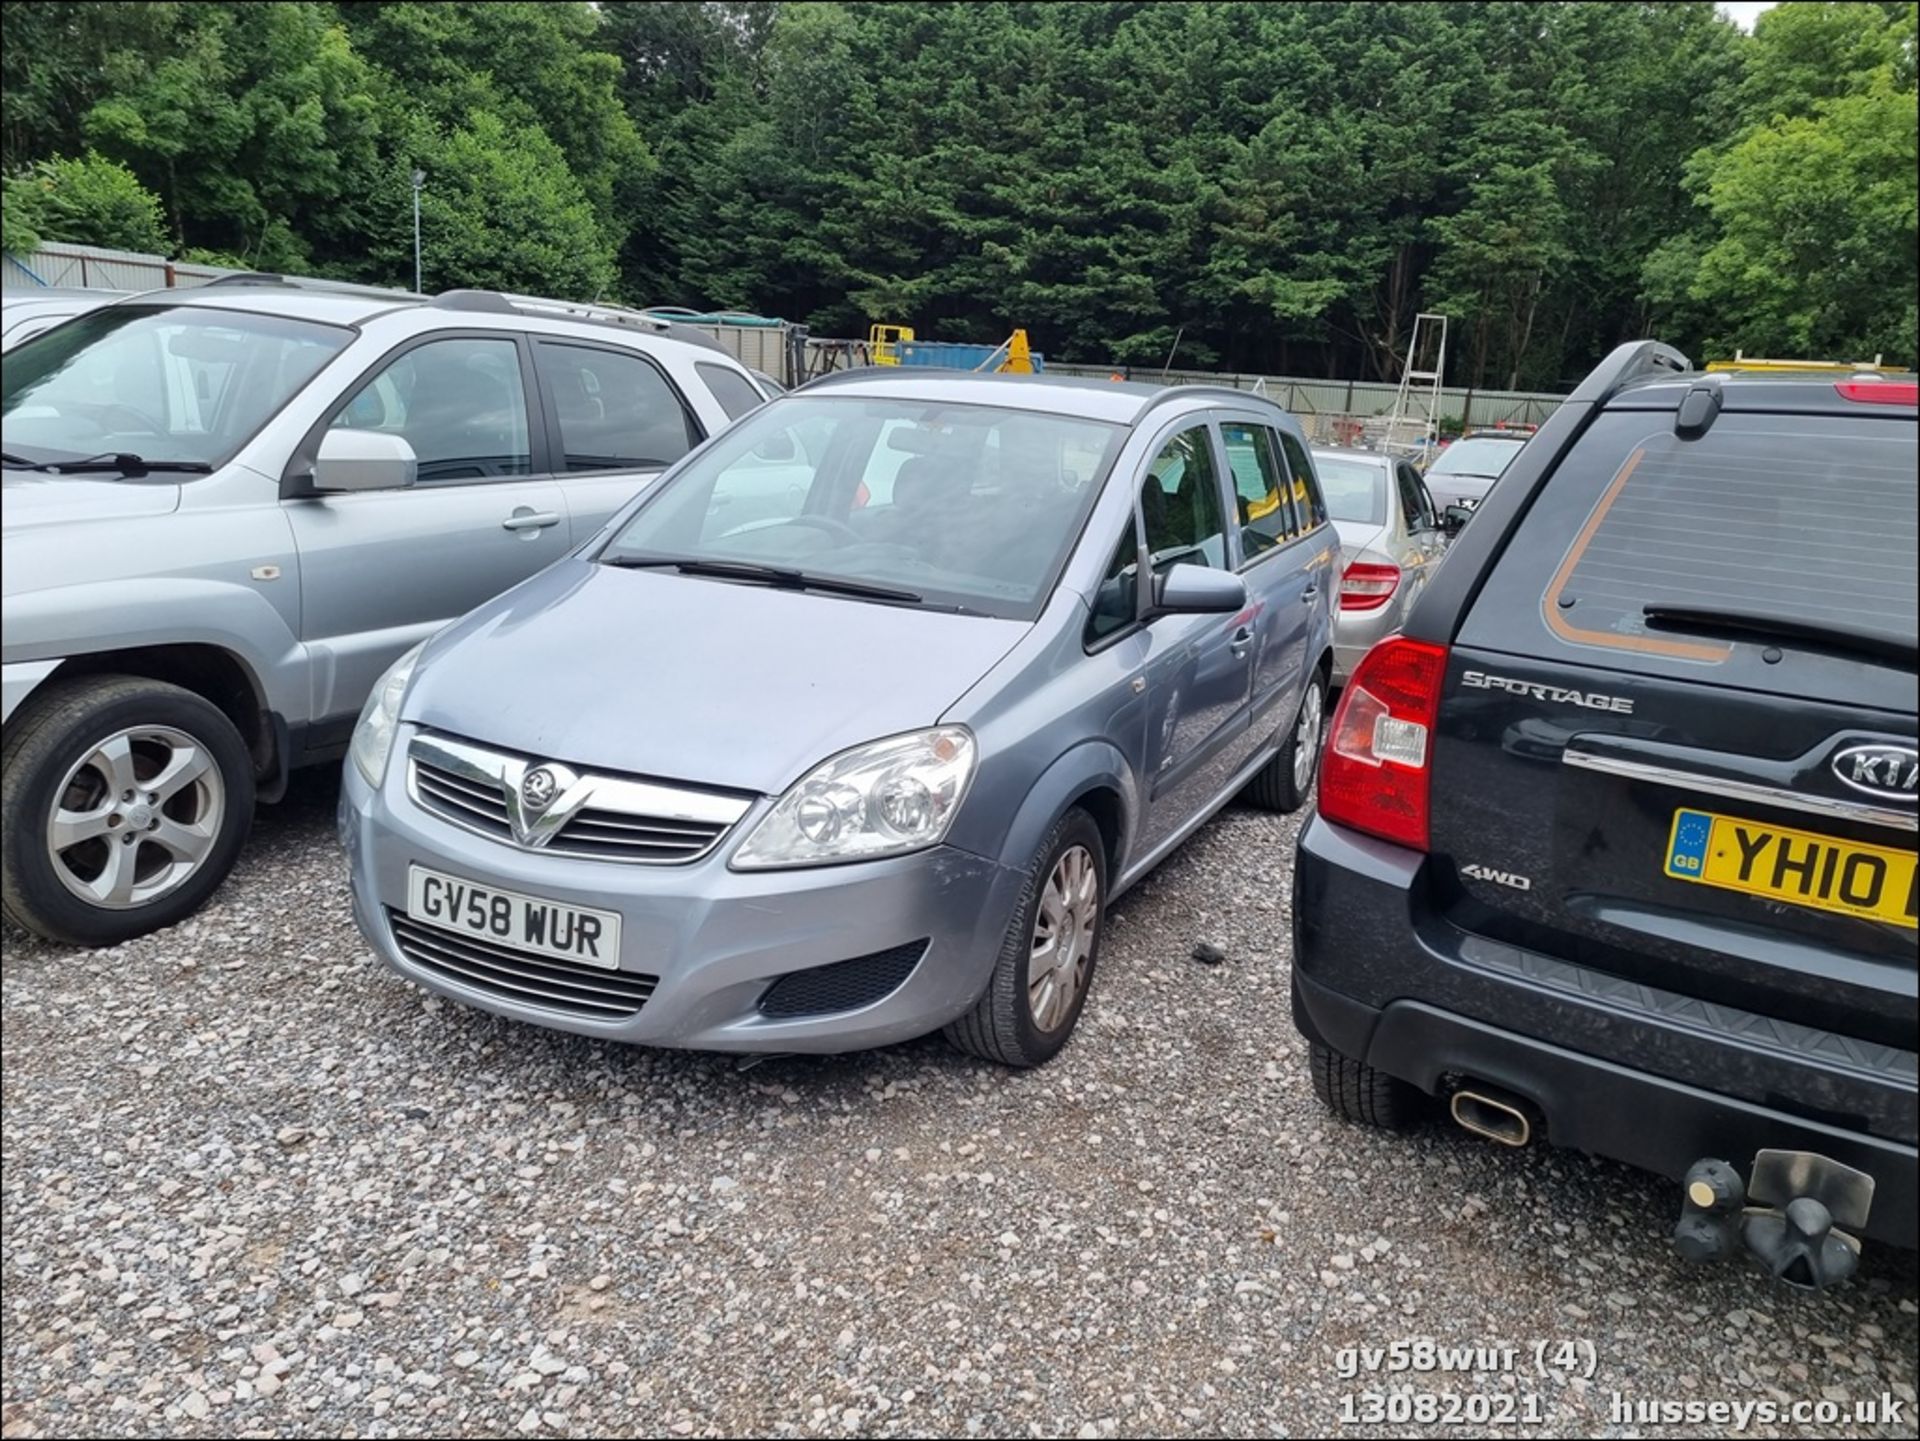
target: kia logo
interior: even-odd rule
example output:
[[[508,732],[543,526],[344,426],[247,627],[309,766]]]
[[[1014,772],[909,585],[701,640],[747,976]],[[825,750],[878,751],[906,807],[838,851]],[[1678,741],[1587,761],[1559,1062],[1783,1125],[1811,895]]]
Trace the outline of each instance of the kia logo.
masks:
[[[1916,798],[1916,780],[1920,778],[1920,753],[1910,746],[1890,745],[1854,745],[1841,750],[1834,755],[1830,763],[1833,771],[1844,784],[1856,790],[1879,798],[1913,802]]]

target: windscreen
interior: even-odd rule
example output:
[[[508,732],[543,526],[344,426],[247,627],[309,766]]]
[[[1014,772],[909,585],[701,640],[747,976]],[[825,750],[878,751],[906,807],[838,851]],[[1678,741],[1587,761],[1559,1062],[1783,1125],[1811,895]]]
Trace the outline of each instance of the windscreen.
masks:
[[[1334,520],[1381,525],[1387,520],[1387,469],[1384,463],[1356,459],[1315,451],[1313,461],[1330,514]]]
[[[1524,441],[1495,437],[1469,437],[1452,442],[1431,464],[1428,473],[1435,475],[1460,474],[1497,479],[1523,446]]]
[[[1654,434],[1627,454],[1590,520],[1564,558],[1547,596],[1553,623],[1593,642],[1638,649],[1649,645],[1646,606],[1705,607],[1915,640],[1917,595],[1915,446],[1911,427],[1810,418],[1795,432],[1750,429],[1742,417],[1730,415],[1695,442]]]
[[[607,562],[662,557],[772,565],[820,576],[889,586],[994,615],[1032,618],[1047,597],[1124,433],[1117,425],[1030,411],[899,399],[811,396],[801,393],[770,402],[693,457],[645,501],[597,558]]]
[[[148,461],[221,465],[352,339],[353,332],[339,327],[259,314],[186,306],[106,306],[25,341],[7,354],[0,428],[7,454],[34,463],[69,461],[111,453],[137,454]]]
[[[1830,700],[1841,693],[1862,703],[1912,709],[1912,669],[1878,658],[1890,646],[1915,643],[1917,594],[1916,435],[1913,422],[1844,416],[1725,413],[1697,440],[1675,436],[1670,412],[1603,412],[1558,465],[1488,575],[1458,638],[1463,646],[1518,655],[1549,656],[1665,677]]]

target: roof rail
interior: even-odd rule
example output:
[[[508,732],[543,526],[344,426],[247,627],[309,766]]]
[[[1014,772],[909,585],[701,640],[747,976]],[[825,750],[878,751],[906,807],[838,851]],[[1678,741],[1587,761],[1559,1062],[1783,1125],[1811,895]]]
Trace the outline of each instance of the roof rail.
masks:
[[[1676,349],[1656,341],[1643,340],[1621,344],[1609,353],[1582,381],[1567,398],[1568,402],[1603,404],[1627,385],[1637,381],[1688,372],[1693,368],[1689,359]]]
[[[635,329],[730,354],[720,343],[696,328],[626,307],[602,302],[577,302],[513,293],[471,289],[458,289],[440,293],[427,303],[434,308],[496,314],[543,315],[558,319]]]
[[[318,292],[408,298],[415,298],[416,292],[319,277],[295,276],[266,272],[235,272],[214,278],[195,288],[238,287],[267,287],[306,290]]]

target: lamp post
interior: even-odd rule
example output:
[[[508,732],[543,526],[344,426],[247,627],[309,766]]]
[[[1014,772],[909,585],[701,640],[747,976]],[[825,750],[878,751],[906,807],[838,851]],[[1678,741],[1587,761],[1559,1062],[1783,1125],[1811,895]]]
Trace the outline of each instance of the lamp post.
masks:
[[[422,290],[420,200],[421,192],[426,176],[424,171],[416,168],[411,173],[413,200],[414,253],[415,267],[415,291],[419,294]]]

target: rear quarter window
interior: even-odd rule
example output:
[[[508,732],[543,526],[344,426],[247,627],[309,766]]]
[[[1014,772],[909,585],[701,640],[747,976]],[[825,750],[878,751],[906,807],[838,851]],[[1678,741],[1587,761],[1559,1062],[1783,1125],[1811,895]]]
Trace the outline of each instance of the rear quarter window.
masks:
[[[1789,642],[1775,661],[1767,661],[1768,640],[1703,635],[1647,623],[1647,604],[1733,608],[1802,622],[1866,628],[1912,640],[1916,629],[1916,430],[1909,421],[1724,413],[1701,439],[1683,440],[1673,435],[1671,412],[1603,413],[1552,475],[1496,562],[1459,634],[1462,645],[1821,698],[1886,688],[1860,678],[1862,671],[1886,669]],[[1912,710],[1911,675],[1903,679],[1905,709]]]
[[[701,379],[730,420],[734,420],[763,404],[766,399],[745,375],[723,366],[701,361],[694,366]]]

